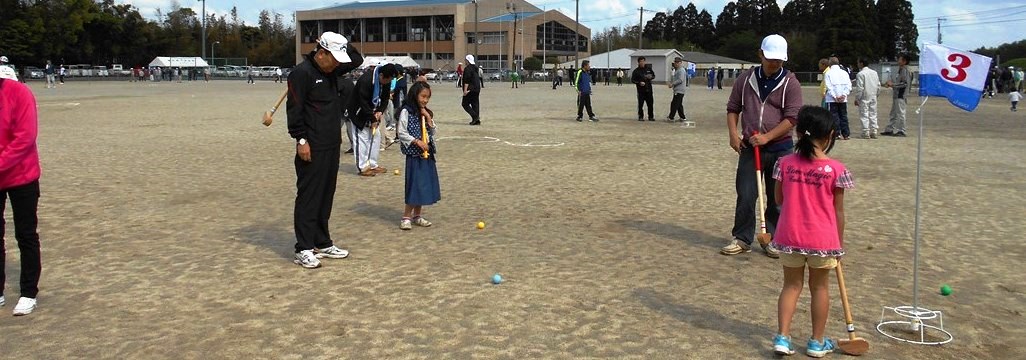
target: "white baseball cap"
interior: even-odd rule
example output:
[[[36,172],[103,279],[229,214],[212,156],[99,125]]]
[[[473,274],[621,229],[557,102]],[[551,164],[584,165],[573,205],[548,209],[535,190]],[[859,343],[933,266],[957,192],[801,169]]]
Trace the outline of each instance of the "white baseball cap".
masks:
[[[475,64],[475,59],[473,55],[469,55],[468,53],[465,58],[469,64]]]
[[[319,45],[330,52],[337,61],[343,63],[353,62],[347,53],[347,48],[348,40],[343,35],[332,32],[324,32],[318,41]]]
[[[763,55],[766,59],[788,61],[787,50],[787,41],[780,35],[774,34],[765,37],[761,44],[761,48]]]
[[[0,79],[3,79],[18,80],[16,73],[14,69],[8,66],[0,66]]]
[[[9,59],[5,56],[0,56],[0,62],[5,63],[9,62]]]

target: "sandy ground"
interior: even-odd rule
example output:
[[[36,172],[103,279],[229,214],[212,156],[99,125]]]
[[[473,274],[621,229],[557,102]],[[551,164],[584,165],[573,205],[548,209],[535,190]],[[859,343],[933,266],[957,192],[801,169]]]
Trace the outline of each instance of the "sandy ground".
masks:
[[[728,147],[723,112],[727,92],[692,87],[685,103],[698,128],[686,129],[663,122],[636,122],[633,88],[596,86],[594,101],[601,123],[575,123],[575,93],[568,86],[555,91],[538,82],[512,91],[507,84],[491,83],[482,91],[483,127],[469,127],[453,84],[437,85],[432,104],[440,127],[439,164],[443,201],[424,210],[434,227],[399,231],[404,177],[389,174],[371,178],[356,177],[352,157],[344,157],[331,225],[333,239],[353,252],[348,260],[325,260],[321,269],[305,270],[291,263],[294,186],[293,144],[286,134],[284,112],[269,129],[260,125],[260,116],[284,89],[280,84],[219,81],[208,83],[71,82],[54,91],[34,82],[40,108],[40,150],[44,169],[40,215],[44,265],[38,311],[27,317],[0,316],[0,358],[302,358],[409,359],[613,358],[622,359],[744,359],[773,357],[769,341],[776,330],[776,300],[782,278],[779,264],[757,252],[731,257],[717,254],[732,226],[736,156]],[[967,114],[938,99],[928,102],[923,177],[923,242],[920,269],[920,304],[944,312],[944,325],[956,339],[942,347],[914,346],[891,340],[874,331],[883,307],[912,303],[912,246],[916,137],[844,141],[833,151],[855,174],[858,187],[847,195],[847,282],[859,334],[871,342],[870,359],[1007,359],[1021,356],[1026,283],[1020,262],[1025,254],[1017,239],[1025,233],[1026,169],[1023,164],[1026,113],[1011,113],[1003,95]],[[18,259],[12,229],[7,231],[8,264],[7,315],[17,297]],[[811,332],[807,291],[796,315],[793,333],[801,352]],[[843,318],[835,291],[827,335],[845,337]],[[404,167],[397,145],[381,156],[388,169]],[[665,118],[671,94],[657,87],[657,118]],[[885,92],[880,107],[883,126],[892,101]],[[947,298],[936,294],[940,284],[951,284],[955,293]],[[499,286],[488,284],[493,273],[501,273],[507,281]],[[814,103],[815,88],[805,88],[806,103]],[[852,106],[853,134],[861,129]],[[910,126],[919,123],[910,103]]]

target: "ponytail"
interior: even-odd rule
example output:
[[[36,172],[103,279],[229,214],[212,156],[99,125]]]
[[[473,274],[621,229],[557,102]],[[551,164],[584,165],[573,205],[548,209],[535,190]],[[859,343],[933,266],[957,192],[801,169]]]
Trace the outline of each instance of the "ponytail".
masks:
[[[819,106],[803,106],[798,113],[797,120],[796,132],[798,139],[795,145],[795,151],[802,158],[808,160],[815,159],[816,142],[827,140],[827,145],[823,152],[828,154],[835,144],[834,138],[837,128],[829,111]]]

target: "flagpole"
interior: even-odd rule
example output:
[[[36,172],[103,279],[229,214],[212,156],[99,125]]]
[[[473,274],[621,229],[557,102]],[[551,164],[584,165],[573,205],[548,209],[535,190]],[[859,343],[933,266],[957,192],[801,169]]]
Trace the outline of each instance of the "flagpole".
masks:
[[[919,306],[918,295],[918,281],[920,244],[921,236],[920,230],[921,218],[921,182],[922,156],[924,132],[924,115],[922,110],[929,98],[927,95],[923,100],[916,112],[919,116],[917,148],[915,200],[914,225],[913,275],[913,313],[917,314],[921,313]]]

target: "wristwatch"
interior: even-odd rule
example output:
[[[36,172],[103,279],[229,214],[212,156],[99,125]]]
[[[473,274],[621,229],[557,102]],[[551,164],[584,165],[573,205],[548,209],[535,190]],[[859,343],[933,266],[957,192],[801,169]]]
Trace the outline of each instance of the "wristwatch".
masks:
[[[307,144],[307,140],[304,138],[300,138],[298,141],[298,145],[305,145]]]

